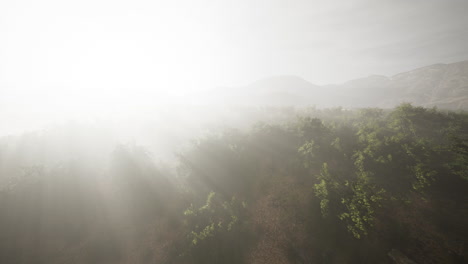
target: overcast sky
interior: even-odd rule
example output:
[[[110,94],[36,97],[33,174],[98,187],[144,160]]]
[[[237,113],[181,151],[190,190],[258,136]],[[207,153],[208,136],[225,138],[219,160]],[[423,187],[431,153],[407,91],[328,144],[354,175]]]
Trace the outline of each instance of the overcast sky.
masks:
[[[48,0],[1,0],[0,5],[0,96],[0,100],[27,104],[34,101],[82,109],[86,103],[97,105],[104,100],[129,100],[137,94],[148,100],[158,94],[206,87],[243,85],[255,80],[277,74],[298,75],[316,84],[338,83],[374,74],[390,75],[433,63],[449,63],[468,59],[468,0],[347,0],[343,1],[321,0],[237,0],[227,1],[213,0],[161,1],[82,0],[78,1]]]

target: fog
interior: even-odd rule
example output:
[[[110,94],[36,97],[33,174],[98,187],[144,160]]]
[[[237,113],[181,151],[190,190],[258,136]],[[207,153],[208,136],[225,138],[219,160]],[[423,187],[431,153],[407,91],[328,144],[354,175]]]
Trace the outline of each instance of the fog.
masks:
[[[467,258],[468,118],[468,2],[460,0],[380,0],[329,0],[147,1],[105,0],[61,1],[5,0],[0,2],[0,263],[406,263],[464,263]]]
[[[247,85],[257,80],[276,75],[297,75],[313,83],[322,85],[342,82],[375,74],[388,76],[435,63],[449,63],[468,59],[467,17],[467,4],[463,1],[380,1],[355,0],[344,3],[337,1],[237,1],[133,1],[81,1],[77,3],[65,3],[61,1],[2,1],[0,8],[0,102],[1,118],[19,130],[30,127],[37,128],[47,123],[72,119],[112,117],[124,115],[146,113],[156,106],[187,103],[192,101],[193,93],[227,86],[234,87]]]

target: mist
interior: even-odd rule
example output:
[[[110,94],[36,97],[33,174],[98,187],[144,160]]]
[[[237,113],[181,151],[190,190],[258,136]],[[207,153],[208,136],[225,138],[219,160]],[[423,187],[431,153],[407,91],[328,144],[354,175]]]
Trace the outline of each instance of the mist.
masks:
[[[0,263],[416,263],[463,263],[467,261],[468,123],[468,3],[460,0],[438,1],[363,0],[341,1],[259,1],[185,1],[54,1],[8,0],[0,2]]]

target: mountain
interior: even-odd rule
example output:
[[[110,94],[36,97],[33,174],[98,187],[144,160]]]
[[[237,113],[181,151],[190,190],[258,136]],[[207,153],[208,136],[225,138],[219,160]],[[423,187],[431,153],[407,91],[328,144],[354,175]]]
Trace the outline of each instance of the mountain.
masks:
[[[278,106],[285,106],[289,105],[304,106],[309,105],[311,100],[317,99],[320,95],[321,91],[321,87],[313,84],[297,76],[276,76],[265,79],[256,81],[249,85],[228,90],[232,91],[231,95],[234,102],[241,102],[245,104],[273,105]]]
[[[418,105],[429,106],[437,106],[442,108],[461,109],[468,109],[468,60],[462,62],[447,64],[437,64],[417,69],[407,72],[398,74],[392,77],[391,87],[399,96],[393,99],[398,99],[413,102]]]
[[[227,102],[244,105],[300,106],[313,105],[320,107],[374,107],[391,108],[403,102],[409,102],[415,105],[430,107],[435,106],[445,109],[468,109],[468,61],[447,64],[436,64],[397,74],[390,77],[375,75],[350,81],[340,84],[317,86],[297,76],[277,76],[257,81],[243,87],[224,87],[210,92],[210,99],[219,102]]]
[[[436,64],[397,74],[391,77],[379,76],[372,76],[365,78],[350,81],[340,85],[333,85],[327,86],[346,99],[342,102],[343,106],[356,107],[382,107],[389,108],[404,102],[410,102],[414,104],[429,107],[435,106],[447,109],[468,109],[468,60],[450,64]]]

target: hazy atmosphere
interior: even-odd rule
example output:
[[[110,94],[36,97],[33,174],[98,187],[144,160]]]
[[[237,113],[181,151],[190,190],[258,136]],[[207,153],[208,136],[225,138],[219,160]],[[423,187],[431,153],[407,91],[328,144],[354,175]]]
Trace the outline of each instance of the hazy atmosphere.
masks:
[[[80,1],[75,3],[59,1],[1,1],[0,6],[0,77],[2,117],[45,119],[75,117],[93,117],[118,113],[180,100],[172,96],[224,86],[246,85],[256,80],[276,75],[295,75],[319,85],[339,83],[376,74],[390,76],[401,72],[436,63],[451,63],[468,59],[468,3],[464,1],[332,1],[203,1]]]
[[[465,263],[468,258],[468,24],[468,0],[323,0],[152,1],[102,0],[62,1],[4,0],[0,2],[0,263],[383,263]]]

